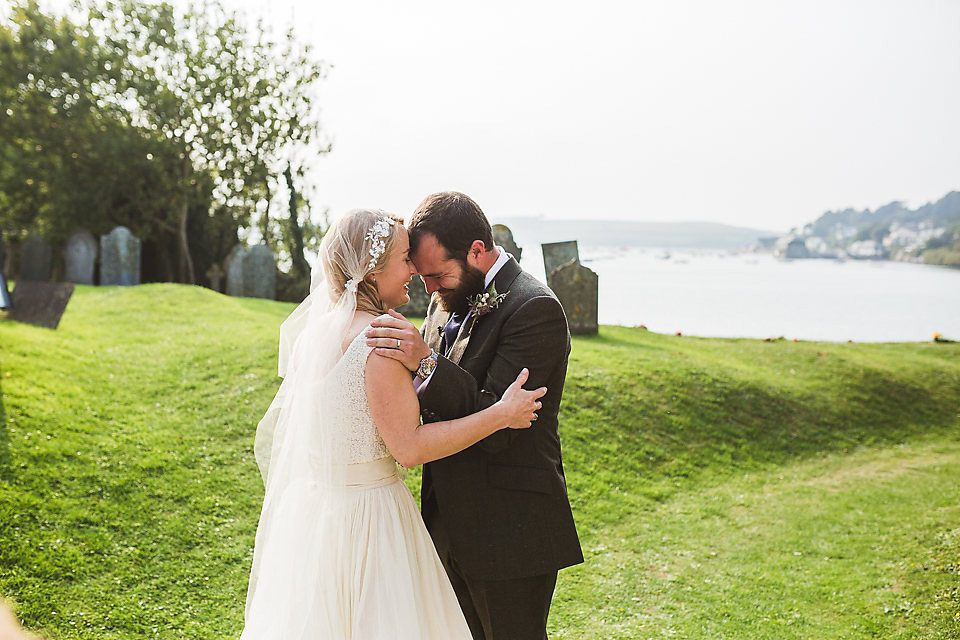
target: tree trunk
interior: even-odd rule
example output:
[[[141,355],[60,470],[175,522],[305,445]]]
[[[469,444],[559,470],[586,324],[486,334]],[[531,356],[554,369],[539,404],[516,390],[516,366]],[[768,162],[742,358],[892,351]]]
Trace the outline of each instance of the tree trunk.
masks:
[[[263,181],[264,185],[265,193],[266,206],[261,223],[261,231],[263,238],[263,243],[269,246],[271,245],[270,238],[270,224],[269,209],[272,196],[270,187],[269,176],[265,176]]]
[[[289,216],[290,230],[288,243],[294,268],[300,276],[305,277],[310,274],[310,267],[304,256],[304,247],[303,232],[298,219],[298,195],[293,182],[291,165],[289,164],[283,173],[289,190]]]
[[[180,281],[190,284],[196,284],[193,261],[190,252],[188,234],[188,220],[190,187],[188,182],[190,166],[189,154],[185,150],[182,168],[182,187],[181,191],[182,199],[178,231],[180,258]]]

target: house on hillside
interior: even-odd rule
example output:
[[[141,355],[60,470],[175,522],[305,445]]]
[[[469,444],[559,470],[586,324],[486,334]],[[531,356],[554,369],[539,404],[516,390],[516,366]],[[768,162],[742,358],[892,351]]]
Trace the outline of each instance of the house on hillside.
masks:
[[[882,259],[886,257],[887,253],[882,243],[878,241],[870,240],[861,240],[850,244],[847,248],[847,253],[851,258],[860,259]]]

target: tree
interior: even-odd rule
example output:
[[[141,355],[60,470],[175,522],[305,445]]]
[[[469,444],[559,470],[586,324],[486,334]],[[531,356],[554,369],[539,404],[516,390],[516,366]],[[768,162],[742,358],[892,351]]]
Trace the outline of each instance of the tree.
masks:
[[[272,84],[277,88],[273,94],[264,94],[260,109],[248,120],[260,143],[254,155],[257,159],[257,168],[268,186],[263,215],[262,235],[265,242],[279,254],[288,253],[292,268],[299,280],[308,280],[310,268],[304,256],[305,247],[304,234],[317,239],[323,233],[307,217],[302,217],[301,210],[306,202],[301,185],[306,175],[302,157],[329,152],[331,147],[318,142],[320,130],[318,113],[313,101],[313,88],[325,75],[326,67],[313,61],[311,47],[298,45],[292,28],[279,43],[271,40],[262,23],[258,23],[258,43],[253,53],[259,64],[251,65],[251,72],[259,75],[258,84],[262,91]],[[273,192],[287,191],[287,215],[285,223],[271,225],[269,186],[282,175],[283,181]]]
[[[167,154],[162,140],[127,125],[125,113],[115,105],[101,101],[100,94],[115,81],[115,72],[94,37],[65,18],[57,18],[43,13],[35,1],[13,7],[10,24],[0,29],[0,100],[5,107],[0,114],[0,218],[7,233],[17,238],[30,231],[40,232],[55,242],[62,240],[77,226],[83,226],[100,233],[120,222],[147,234],[164,213],[158,196],[168,185],[160,162]]]
[[[330,146],[316,149],[321,125],[313,102],[314,86],[325,75],[325,66],[289,32],[278,42],[260,22],[252,31],[217,2],[203,2],[181,12],[168,3],[145,4],[131,0],[93,0],[80,27],[64,17],[46,16],[33,0],[12,7],[12,27],[0,27],[0,98],[7,107],[0,115],[0,225],[19,234],[35,229],[56,241],[80,224],[100,233],[110,224],[125,224],[142,237],[149,236],[166,267],[166,278],[197,282],[196,258],[206,263],[222,259],[240,231],[259,219],[265,242],[288,251],[299,274],[304,268],[301,233],[311,225],[295,224],[300,216],[278,215],[285,223],[271,223],[271,199],[285,193],[289,202],[302,203],[303,165],[296,161],[307,148],[324,153]]]
[[[855,239],[859,241],[866,240],[881,242],[890,232],[890,228],[889,223],[879,222],[869,224],[860,228]]]
[[[311,144],[320,124],[311,105],[312,85],[325,75],[324,65],[313,60],[309,48],[298,46],[291,31],[282,45],[273,41],[261,22],[251,35],[235,15],[215,1],[196,5],[182,13],[167,3],[146,5],[130,0],[106,4],[91,11],[91,22],[103,35],[118,64],[125,65],[125,82],[116,97],[131,96],[136,102],[135,122],[171,141],[180,154],[178,225],[181,281],[196,282],[188,235],[191,196],[198,185],[197,173],[208,173],[214,178],[210,216],[225,211],[244,211],[237,223],[248,227],[259,201],[269,221],[269,205],[274,185],[295,147]]]

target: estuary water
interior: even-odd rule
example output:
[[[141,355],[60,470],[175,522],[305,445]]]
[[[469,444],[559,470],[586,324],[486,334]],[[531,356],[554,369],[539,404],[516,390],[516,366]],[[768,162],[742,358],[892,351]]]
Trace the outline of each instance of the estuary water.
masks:
[[[825,341],[890,342],[930,341],[935,331],[947,338],[960,340],[960,269],[886,261],[780,260],[768,254],[734,253],[720,251],[580,246],[581,262],[599,275],[599,323],[632,326],[644,325],[653,332],[716,337],[784,338]],[[521,265],[540,279],[545,279],[539,244],[526,244]]]

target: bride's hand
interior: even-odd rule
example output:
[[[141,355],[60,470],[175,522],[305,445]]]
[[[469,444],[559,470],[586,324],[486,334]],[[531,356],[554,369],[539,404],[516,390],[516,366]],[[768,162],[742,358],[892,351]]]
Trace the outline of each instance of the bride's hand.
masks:
[[[526,390],[522,388],[529,376],[529,369],[523,368],[516,379],[505,391],[500,401],[508,415],[508,422],[507,427],[513,429],[525,429],[530,427],[531,423],[537,419],[536,411],[543,407],[539,400],[548,390],[544,386],[534,390]]]

